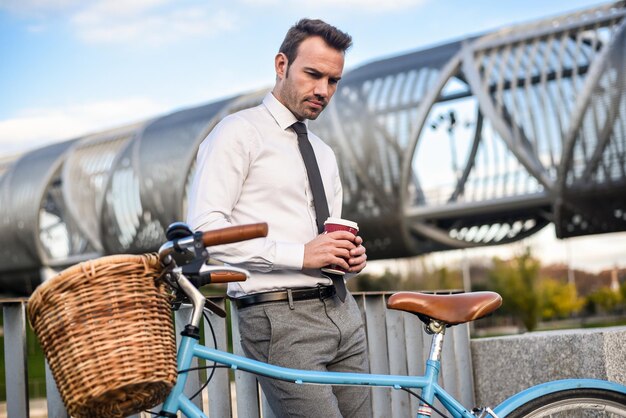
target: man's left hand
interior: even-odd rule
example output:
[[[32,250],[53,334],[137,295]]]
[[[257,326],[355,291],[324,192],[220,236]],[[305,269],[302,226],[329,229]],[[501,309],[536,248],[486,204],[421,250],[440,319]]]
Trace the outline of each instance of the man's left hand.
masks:
[[[353,273],[358,273],[364,269],[366,265],[366,261],[367,257],[365,248],[362,244],[363,240],[360,236],[356,236],[354,242],[357,248],[350,250],[350,258],[348,261],[350,268],[348,272]]]

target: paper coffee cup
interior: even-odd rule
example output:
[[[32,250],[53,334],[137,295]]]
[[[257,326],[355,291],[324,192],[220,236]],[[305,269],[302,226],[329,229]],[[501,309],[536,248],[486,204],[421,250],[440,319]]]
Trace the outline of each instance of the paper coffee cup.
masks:
[[[358,235],[359,228],[357,223],[349,220],[338,218],[334,218],[330,217],[325,221],[324,226],[325,233],[333,232],[338,231],[347,231],[355,235]],[[341,266],[335,265],[330,265],[321,269],[321,271],[334,274],[343,275],[347,272]]]

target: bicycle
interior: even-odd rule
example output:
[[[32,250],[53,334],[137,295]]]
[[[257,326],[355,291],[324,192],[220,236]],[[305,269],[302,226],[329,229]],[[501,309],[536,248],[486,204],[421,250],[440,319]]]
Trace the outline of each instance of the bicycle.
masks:
[[[214,231],[193,233],[185,224],[175,223],[168,228],[167,241],[159,250],[159,258],[167,271],[164,275],[176,291],[177,297],[191,302],[192,310],[191,319],[183,331],[178,352],[178,379],[157,416],[173,418],[178,411],[191,418],[207,417],[183,392],[192,361],[194,357],[237,370],[300,384],[353,385],[378,386],[404,390],[420,399],[417,418],[431,417],[434,413],[447,417],[443,411],[433,405],[436,398],[450,415],[455,418],[538,417],[605,416],[626,417],[626,387],[617,383],[594,379],[570,379],[553,381],[532,387],[512,396],[494,408],[486,407],[468,410],[443,389],[438,383],[441,353],[446,328],[481,318],[495,311],[501,304],[501,297],[495,292],[476,292],[448,295],[435,295],[412,292],[399,292],[389,298],[387,307],[416,314],[425,325],[425,331],[433,336],[430,353],[423,376],[405,376],[313,371],[283,368],[204,346],[199,343],[199,326],[205,307],[220,316],[225,316],[225,312],[202,295],[198,288],[210,283],[222,283],[247,280],[249,273],[241,268],[208,264],[209,255],[205,247],[267,236],[267,224],[257,224],[226,228]],[[178,266],[176,258],[185,260]]]

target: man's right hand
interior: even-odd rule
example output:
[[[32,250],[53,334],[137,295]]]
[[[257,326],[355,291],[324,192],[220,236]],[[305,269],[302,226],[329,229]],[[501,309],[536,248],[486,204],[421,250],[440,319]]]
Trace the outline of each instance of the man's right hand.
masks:
[[[312,269],[321,268],[332,264],[340,266],[347,270],[351,267],[347,261],[350,257],[350,250],[356,248],[354,241],[355,237],[352,233],[345,231],[334,231],[336,232],[324,233],[319,235],[305,245],[303,267],[305,269]]]

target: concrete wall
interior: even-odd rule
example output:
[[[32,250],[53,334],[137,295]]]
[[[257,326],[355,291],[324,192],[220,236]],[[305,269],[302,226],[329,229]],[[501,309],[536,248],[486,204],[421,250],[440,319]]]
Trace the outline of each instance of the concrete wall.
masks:
[[[513,336],[479,339],[475,339],[471,341],[476,403],[481,406],[494,406],[510,396],[528,387],[551,380],[567,378],[598,378],[626,384],[626,326],[616,327],[558,331],[536,332]]]

